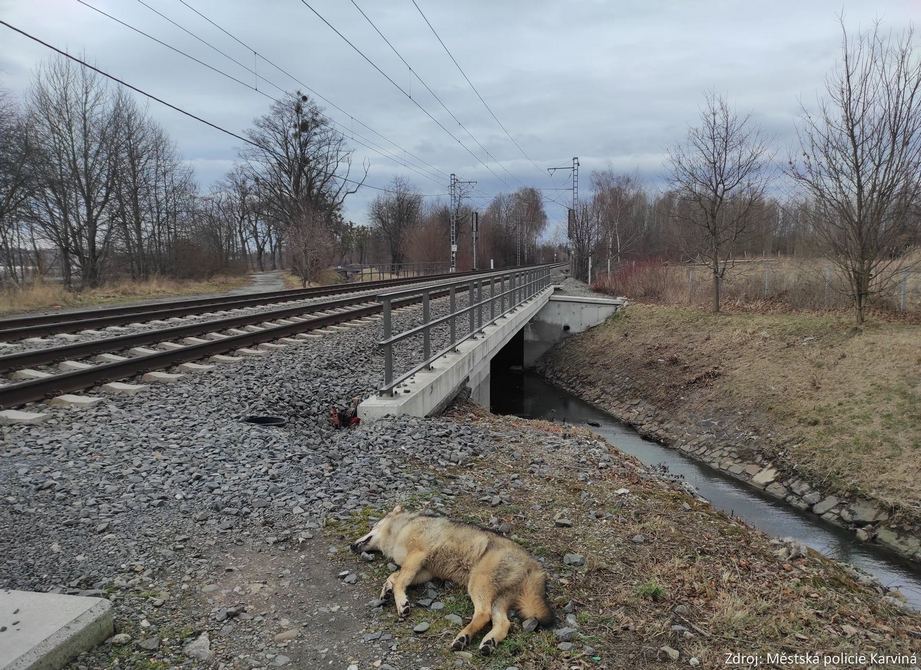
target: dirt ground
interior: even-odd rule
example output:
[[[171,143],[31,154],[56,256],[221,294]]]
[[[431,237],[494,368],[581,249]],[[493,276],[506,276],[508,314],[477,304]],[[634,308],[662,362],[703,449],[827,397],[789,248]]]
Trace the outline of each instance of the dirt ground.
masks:
[[[345,519],[328,519],[325,528],[278,541],[270,528],[222,534],[178,536],[170,549],[185,556],[184,574],[139,574],[134,587],[112,595],[133,601],[119,604],[119,611],[136,613],[119,619],[119,631],[134,641],[122,648],[111,641],[72,667],[152,670],[171,668],[336,668],[340,670],[450,668],[554,670],[680,667],[751,667],[748,656],[761,658],[761,667],[810,667],[809,663],[770,663],[771,654],[880,654],[895,660],[871,663],[837,663],[823,667],[913,667],[921,656],[921,618],[869,581],[803,547],[788,546],[711,509],[661,472],[652,471],[582,428],[496,416],[464,403],[436,421],[474,423],[487,431],[490,448],[465,465],[416,463],[440,482],[433,490],[396,492],[401,502],[415,510],[431,510],[502,533],[526,547],[548,571],[548,593],[559,620],[554,629],[525,632],[517,620],[508,639],[489,657],[471,649],[452,653],[448,645],[473,608],[461,586],[434,581],[412,588],[410,617],[399,620],[391,603],[377,601],[384,578],[394,568],[385,558],[356,556],[347,549],[385,509],[366,508]],[[206,636],[207,655],[201,659],[190,656],[189,643]],[[147,648],[146,630],[158,631]]]

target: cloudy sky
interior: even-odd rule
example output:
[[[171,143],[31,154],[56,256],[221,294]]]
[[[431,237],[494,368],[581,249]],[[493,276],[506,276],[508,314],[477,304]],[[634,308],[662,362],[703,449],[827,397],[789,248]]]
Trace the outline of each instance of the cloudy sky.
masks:
[[[584,190],[591,170],[606,167],[639,175],[653,189],[664,185],[666,147],[680,141],[698,113],[705,90],[722,92],[738,110],[750,113],[785,157],[792,144],[800,104],[813,105],[839,52],[841,14],[849,30],[865,29],[878,19],[886,29],[900,30],[921,18],[920,0],[774,0],[768,3],[721,0],[416,0],[491,108],[528,156],[523,156],[472,91],[434,37],[411,0],[355,0],[425,82],[500,164],[495,163],[423,88],[349,0],[306,0],[471,150],[473,157],[298,0],[146,0],[148,5],[246,65],[288,91],[300,86],[194,13],[190,5],[348,113],[321,103],[336,122],[418,165],[403,149],[432,165],[441,176],[428,179],[355,143],[356,164],[371,163],[367,183],[384,187],[395,175],[405,176],[426,194],[446,194],[448,172],[477,182],[475,203],[523,184],[552,189],[569,185],[565,172],[550,178],[544,168],[567,165],[579,155]],[[237,133],[247,129],[253,118],[266,112],[271,100],[108,19],[75,0],[0,0],[0,18],[148,91]],[[149,113],[169,131],[206,189],[233,164],[240,142],[150,101]],[[252,85],[257,77],[168,22],[138,0],[84,0]],[[25,95],[35,66],[48,57],[46,49],[0,26],[0,88]],[[366,188],[348,202],[347,215],[362,223],[374,191]],[[551,222],[564,219],[564,208],[548,201]],[[570,193],[548,190],[545,194],[566,203]],[[260,80],[259,89],[278,96],[270,84]],[[388,139],[377,137],[348,114]]]

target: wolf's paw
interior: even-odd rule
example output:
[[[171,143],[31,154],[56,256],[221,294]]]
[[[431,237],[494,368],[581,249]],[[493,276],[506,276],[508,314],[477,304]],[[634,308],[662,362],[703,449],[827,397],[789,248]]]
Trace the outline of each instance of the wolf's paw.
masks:
[[[411,604],[407,601],[403,603],[398,605],[397,608],[400,618],[404,618],[409,615],[411,608]]]
[[[469,643],[469,639],[467,635],[461,634],[456,637],[452,643],[451,648],[454,651],[460,651],[464,649],[467,645]]]
[[[393,588],[392,584],[388,580],[383,586],[380,595],[380,600],[385,601],[389,599],[393,594]]]
[[[482,654],[487,656],[492,654],[492,652],[496,649],[497,645],[496,641],[493,639],[486,639],[482,641],[479,650]]]

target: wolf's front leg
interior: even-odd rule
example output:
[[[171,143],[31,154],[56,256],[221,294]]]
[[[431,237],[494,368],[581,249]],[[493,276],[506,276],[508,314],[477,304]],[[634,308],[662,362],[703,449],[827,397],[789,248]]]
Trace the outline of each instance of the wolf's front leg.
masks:
[[[397,576],[401,572],[398,570],[389,575],[384,584],[381,591],[379,600],[386,601],[388,597],[392,595],[394,587],[394,582]]]
[[[410,606],[406,592],[407,587],[414,582],[421,571],[425,556],[422,552],[416,552],[407,556],[400,570],[390,576],[393,578],[392,585],[395,604],[398,615],[402,618],[408,615],[410,610]]]

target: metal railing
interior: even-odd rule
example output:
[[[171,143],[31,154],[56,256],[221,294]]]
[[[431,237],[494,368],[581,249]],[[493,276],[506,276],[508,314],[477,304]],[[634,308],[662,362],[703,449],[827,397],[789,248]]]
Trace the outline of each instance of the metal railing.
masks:
[[[475,338],[490,326],[550,286],[552,272],[561,265],[553,264],[484,274],[438,285],[383,293],[376,296],[382,305],[383,339],[378,343],[384,354],[384,382],[380,389],[381,394],[391,394],[394,388],[413,375],[424,369],[430,369],[434,361],[455,350],[464,341]],[[393,345],[416,336],[421,336],[423,361],[394,379],[393,360]],[[422,324],[393,335],[392,328],[392,309],[399,307],[422,301]],[[449,346],[432,354],[432,328],[447,323],[449,331]],[[432,319],[431,300],[445,296],[449,299],[449,314]],[[466,316],[467,333],[458,337],[458,318]],[[467,296],[467,306],[457,308],[458,294]]]
[[[349,282],[355,281],[382,280],[388,278],[413,277],[445,273],[449,272],[449,262],[433,261],[431,262],[382,263],[359,264],[357,263],[340,265],[334,268],[337,274]]]

